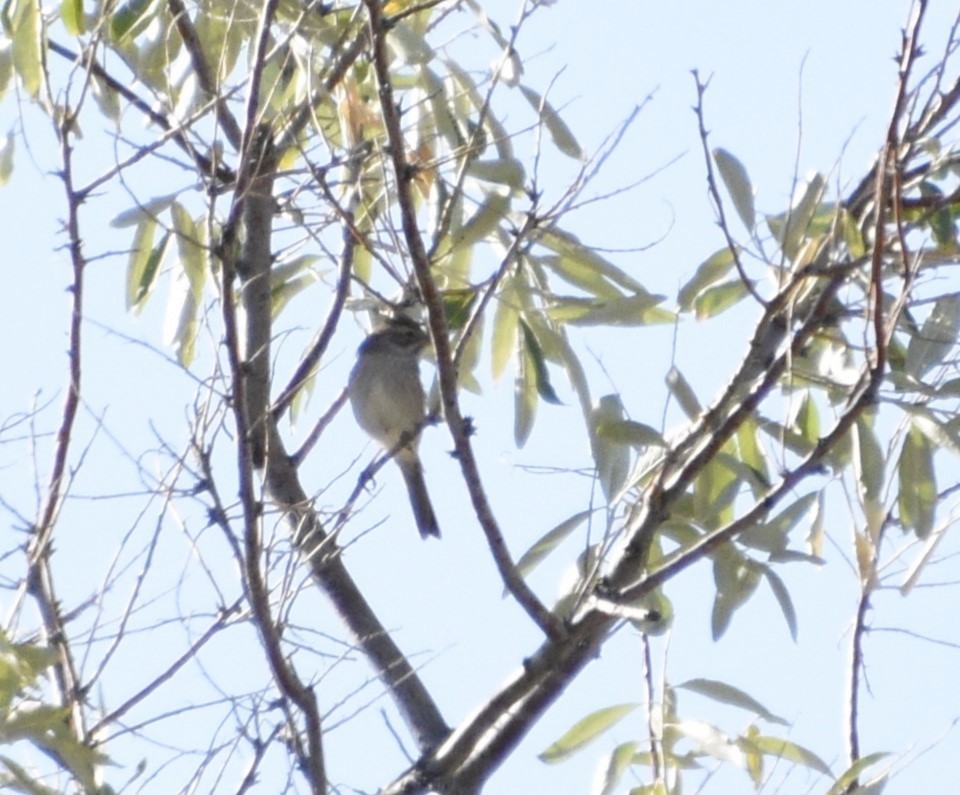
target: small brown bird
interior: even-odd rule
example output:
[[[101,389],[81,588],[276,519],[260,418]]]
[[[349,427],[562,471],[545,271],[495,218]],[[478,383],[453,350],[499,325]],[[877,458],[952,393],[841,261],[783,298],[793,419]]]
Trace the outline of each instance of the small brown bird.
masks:
[[[387,450],[394,450],[401,444],[394,457],[406,484],[413,513],[421,536],[440,536],[439,526],[427,491],[422,465],[417,451],[420,433],[426,418],[426,399],[419,372],[419,355],[430,339],[420,326],[409,318],[399,316],[388,321],[369,335],[359,347],[357,359],[349,378],[348,390],[354,414],[360,427]]]

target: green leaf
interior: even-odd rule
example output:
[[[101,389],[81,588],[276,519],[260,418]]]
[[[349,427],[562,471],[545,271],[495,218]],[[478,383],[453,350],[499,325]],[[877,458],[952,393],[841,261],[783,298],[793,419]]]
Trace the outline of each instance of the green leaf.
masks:
[[[174,281],[167,317],[167,338],[176,346],[178,359],[182,366],[189,367],[195,355],[195,344],[199,326],[198,318],[206,272],[205,261],[205,250],[201,245],[202,226],[194,222],[186,209],[176,201],[170,208],[180,257],[180,267],[174,270]]]
[[[579,326],[606,325],[613,326],[636,326],[675,322],[673,313],[656,306],[666,297],[645,293],[607,300],[564,298],[555,298],[546,313],[558,322]]]
[[[533,426],[538,402],[538,390],[536,373],[537,365],[532,356],[529,346],[520,344],[519,349],[518,364],[514,387],[515,391],[514,398],[515,411],[514,416],[514,439],[517,447],[523,447],[528,438]]]
[[[537,392],[542,399],[551,404],[563,404],[556,394],[550,381],[549,373],[544,359],[543,350],[536,336],[528,323],[521,317],[520,322],[524,352],[533,366],[533,371]]]
[[[14,68],[10,42],[0,42],[0,99],[1,101],[9,86],[14,74]]]
[[[646,424],[631,420],[623,419],[616,420],[603,420],[597,424],[596,431],[599,436],[622,445],[628,445],[639,448],[654,447],[667,447],[667,442],[657,430]]]
[[[665,378],[665,382],[671,394],[676,400],[689,419],[693,420],[700,416],[702,407],[689,383],[676,367],[672,367]]]
[[[85,25],[82,0],[61,0],[60,16],[65,28],[70,35],[77,36],[83,33],[85,29]]]
[[[493,326],[491,356],[491,373],[494,381],[498,380],[505,370],[507,363],[517,349],[519,340],[519,313],[515,300],[516,296],[512,284],[507,284],[500,294],[493,320]]]
[[[924,218],[933,235],[935,242],[941,250],[953,252],[957,246],[956,223],[955,211],[948,204],[931,213],[924,211]],[[944,198],[943,191],[930,182],[924,181],[919,184],[920,193],[924,198],[941,200],[941,205]]]
[[[646,291],[643,285],[627,273],[581,242],[576,236],[557,227],[542,231],[538,241],[541,245],[565,258],[571,258],[581,262],[595,271],[614,284],[618,285],[631,293],[642,293]]]
[[[10,772],[10,779],[0,778],[0,785],[4,785],[9,788],[11,792],[15,790],[32,795],[62,795],[62,790],[49,788],[44,785],[17,763],[8,757],[0,756],[0,763]]]
[[[907,348],[905,368],[908,373],[919,379],[933,368],[942,364],[956,343],[960,326],[960,294],[945,295],[938,299],[918,334],[912,336]]]
[[[753,474],[753,478],[747,478],[755,495],[759,496],[766,492],[770,484],[769,471],[766,458],[758,439],[758,428],[755,417],[750,417],[740,425],[737,431],[736,438],[738,458]]]
[[[451,230],[450,234],[446,236],[438,247],[435,259],[439,260],[445,257],[455,250],[473,245],[486,237],[497,228],[509,212],[511,200],[509,195],[496,192],[491,192],[477,210],[463,226],[456,230]]]
[[[611,438],[603,432],[615,423],[625,423],[623,403],[617,394],[602,396],[591,412],[590,419],[591,440],[597,475],[604,497],[609,504],[618,497],[629,475],[631,459],[629,448],[622,442]]]
[[[793,641],[797,642],[798,632],[798,625],[796,611],[786,585],[777,573],[768,566],[764,566],[761,571],[766,578],[780,607]]]
[[[603,770],[594,786],[591,795],[611,795],[614,791],[632,762],[640,746],[638,742],[630,742],[619,744],[607,757]]]
[[[116,229],[139,225],[146,219],[156,220],[162,213],[173,206],[176,201],[178,193],[169,194],[155,197],[144,203],[136,205],[117,214],[110,222],[110,226]]]
[[[889,756],[889,754],[884,752],[878,752],[863,757],[855,762],[837,778],[836,782],[832,788],[828,791],[827,795],[847,795],[849,788],[861,775],[865,771],[881,760]]]
[[[622,293],[605,279],[601,271],[594,267],[590,261],[572,257],[566,257],[558,255],[548,255],[539,257],[539,261],[567,282],[581,288],[594,296],[604,299],[614,299],[623,297]]]
[[[746,710],[772,723],[783,725],[790,725],[786,720],[770,712],[759,702],[744,691],[727,683],[715,680],[703,678],[694,678],[676,686],[707,697],[719,702]]]
[[[875,502],[879,499],[885,478],[885,457],[869,422],[861,416],[851,430],[855,453],[853,461],[862,495],[865,501]]]
[[[766,218],[771,232],[780,245],[782,251],[789,260],[794,261],[801,249],[801,244],[807,236],[811,222],[816,214],[825,191],[826,181],[822,174],[817,173],[810,178],[799,197],[788,212]]]
[[[137,229],[132,245],[127,270],[126,306],[128,310],[141,307],[152,287],[171,233],[165,233],[158,246],[152,246],[157,224],[153,219],[145,219]]]
[[[816,443],[819,439],[820,435],[820,424],[819,417],[816,405],[812,398],[810,391],[806,390],[801,401],[794,424],[796,429],[806,441],[812,444]]]
[[[738,536],[737,540],[746,545],[772,553],[777,553],[786,550],[788,546],[788,535],[797,523],[816,510],[817,498],[817,492],[804,495],[786,508],[773,519],[746,530]]]
[[[626,703],[600,709],[590,714],[579,721],[560,738],[539,755],[540,760],[547,763],[555,763],[568,758],[580,750],[639,706],[635,703]]]
[[[568,518],[551,529],[539,539],[521,556],[516,565],[519,574],[525,578],[531,572],[563,541],[581,524],[589,517],[591,511],[582,511]]]
[[[678,296],[678,304],[681,311],[689,311],[693,308],[695,299],[708,287],[716,283],[730,272],[734,265],[734,258],[733,253],[729,247],[725,247],[711,255],[708,259],[701,263],[694,275],[681,289]]]
[[[584,158],[584,152],[575,138],[569,128],[549,102],[533,89],[521,85],[520,89],[524,96],[538,114],[541,120],[545,125],[554,143],[560,152],[572,158],[579,159]]]
[[[154,4],[154,0],[129,0],[114,12],[110,18],[109,33],[112,40],[118,42],[128,37],[133,38],[146,27],[152,17],[148,13]]]
[[[745,604],[756,590],[759,583],[760,571],[758,566],[734,551],[731,547],[719,549],[714,557],[714,577],[717,588],[711,616],[711,629],[713,640],[718,640],[725,633],[736,610]]]
[[[754,191],[746,169],[740,161],[726,150],[721,148],[714,148],[713,157],[721,177],[734,203],[735,209],[749,232],[753,231],[756,224],[754,200]]]
[[[827,764],[818,756],[804,747],[790,741],[775,737],[761,736],[754,736],[749,739],[749,743],[753,745],[766,755],[796,763],[807,767],[827,776],[832,776],[832,772]]]
[[[866,242],[855,218],[844,208],[841,211],[840,221],[844,240],[852,257],[857,258],[864,256],[866,252]]]
[[[920,539],[926,539],[933,528],[938,500],[932,447],[928,438],[918,427],[912,425],[905,438],[898,465],[899,485],[899,493],[898,502],[901,521],[904,527],[912,529]]]
[[[476,160],[471,162],[466,170],[468,175],[480,180],[507,185],[516,189],[522,189],[526,177],[525,170],[522,162],[514,157],[508,159],[486,160]]]
[[[14,159],[15,140],[13,134],[8,134],[0,138],[0,186],[4,185],[8,182],[13,170]]]
[[[704,319],[713,317],[734,306],[747,296],[748,292],[742,280],[738,278],[703,290],[696,298],[693,303],[696,319]]]
[[[14,5],[10,14],[12,33],[12,58],[14,69],[19,76],[26,91],[34,98],[38,95],[41,83],[42,71],[42,23],[40,11],[40,4],[38,0],[14,0]]]

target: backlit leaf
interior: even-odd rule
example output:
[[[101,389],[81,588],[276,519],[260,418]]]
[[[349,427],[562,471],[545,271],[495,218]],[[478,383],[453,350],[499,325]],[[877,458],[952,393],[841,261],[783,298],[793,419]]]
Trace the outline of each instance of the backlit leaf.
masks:
[[[569,128],[549,102],[533,89],[521,85],[520,89],[524,96],[538,114],[545,125],[552,139],[558,150],[572,158],[581,159],[585,154]]]
[[[591,413],[590,420],[592,436],[592,446],[598,479],[605,499],[609,503],[616,499],[624,485],[629,474],[631,460],[630,449],[623,443],[613,439],[603,433],[603,429],[615,423],[626,422],[622,401],[618,395],[612,394],[601,397]]]
[[[516,566],[519,574],[525,577],[532,571],[564,540],[581,524],[589,517],[591,511],[582,511],[572,516],[555,526],[535,542],[517,561]]]
[[[6,185],[12,173],[14,161],[15,138],[11,133],[0,137],[0,186]]]
[[[581,749],[638,707],[636,703],[626,703],[597,710],[579,721],[560,738],[539,755],[540,760],[549,763],[556,763],[569,757]]]
[[[793,641],[797,642],[798,632],[798,625],[796,611],[786,585],[780,577],[772,568],[765,566],[762,570],[764,576],[767,580],[780,607]]]
[[[538,241],[541,245],[565,258],[570,258],[578,261],[588,266],[614,284],[619,286],[631,293],[644,293],[645,289],[642,284],[620,268],[583,243],[574,235],[559,228],[555,227],[541,233]]]
[[[736,210],[748,231],[752,232],[756,224],[754,198],[754,191],[746,169],[740,161],[725,149],[717,148],[713,150],[713,157],[722,180],[733,201]]]
[[[832,788],[828,791],[827,795],[847,795],[852,784],[867,770],[881,760],[889,756],[889,753],[877,753],[869,754],[857,760],[837,778],[836,782]]]
[[[869,422],[861,416],[851,430],[854,443],[854,457],[853,462],[860,486],[861,493],[865,499],[874,501],[878,499],[883,486],[885,475],[885,457],[874,432]]]
[[[502,291],[494,313],[491,358],[491,368],[492,376],[495,381],[501,377],[509,360],[517,349],[518,344],[519,318],[518,309],[514,302],[515,297],[512,289],[509,287]]]
[[[448,255],[453,251],[462,247],[468,247],[487,237],[504,219],[510,208],[510,196],[496,192],[491,192],[483,203],[462,227],[450,233],[440,244],[436,256],[438,260]]]
[[[638,742],[628,742],[618,745],[600,764],[597,777],[590,795],[609,795],[614,792],[621,780],[625,771],[629,768],[640,746]]]
[[[529,347],[525,345],[519,345],[518,363],[514,386],[514,439],[517,446],[522,448],[528,438],[533,426],[538,401],[537,392],[536,364],[533,360]]]
[[[664,296],[644,294],[604,300],[561,298],[555,299],[547,311],[548,315],[558,322],[581,326],[603,325],[618,326],[636,326],[675,322],[673,313],[658,307]]]
[[[690,311],[693,307],[695,299],[708,287],[714,284],[727,275],[734,266],[734,257],[729,247],[724,247],[712,255],[699,266],[695,274],[681,289],[678,296],[678,304],[681,311]]]
[[[152,246],[157,223],[151,219],[147,219],[138,228],[133,241],[127,271],[126,305],[128,310],[141,307],[152,287],[171,233],[165,233],[158,245]]]
[[[790,741],[775,737],[755,736],[750,738],[750,743],[756,746],[760,751],[766,755],[803,765],[827,776],[833,776],[829,766],[818,756],[802,746]]]
[[[768,225],[773,235],[780,245],[782,251],[789,260],[794,261],[801,248],[801,243],[807,236],[811,222],[817,212],[825,191],[826,181],[822,174],[817,173],[812,176],[799,194],[799,197],[788,212],[767,218]]]
[[[689,383],[676,367],[672,367],[665,378],[665,382],[672,396],[677,399],[679,405],[690,420],[696,419],[701,413],[702,407]]]
[[[732,307],[749,294],[742,280],[738,278],[728,282],[707,288],[698,294],[692,305],[698,320],[713,317]]]
[[[721,703],[735,706],[753,713],[769,722],[784,725],[789,725],[787,721],[769,711],[759,702],[744,691],[725,682],[703,678],[694,678],[674,687],[685,689],[705,696]]]
[[[533,372],[537,392],[542,399],[551,404],[561,404],[562,402],[556,394],[552,386],[541,346],[530,325],[521,318],[520,322],[521,336],[525,353],[533,367]]]
[[[905,367],[907,372],[919,379],[933,368],[942,364],[949,353],[956,343],[960,329],[960,294],[955,293],[942,296],[936,302],[920,331],[911,338],[907,348]]]
[[[621,292],[603,277],[602,271],[598,270],[591,261],[572,257],[565,257],[557,255],[542,256],[539,261],[567,282],[581,288],[599,298],[611,299],[623,297]]]
[[[41,31],[42,25],[40,11],[40,4],[38,0],[15,0],[10,16],[12,24],[12,58],[14,69],[19,76],[26,91],[32,96],[36,97],[40,89],[42,72]]]
[[[905,438],[898,465],[899,487],[899,495],[898,502],[901,521],[904,527],[912,529],[920,539],[924,539],[928,537],[933,527],[936,512],[937,498],[936,476],[933,464],[933,451],[928,438],[916,427],[911,427]]]
[[[84,24],[83,5],[82,0],[61,0],[60,13],[61,20],[68,33],[75,36],[83,33],[85,28]]]

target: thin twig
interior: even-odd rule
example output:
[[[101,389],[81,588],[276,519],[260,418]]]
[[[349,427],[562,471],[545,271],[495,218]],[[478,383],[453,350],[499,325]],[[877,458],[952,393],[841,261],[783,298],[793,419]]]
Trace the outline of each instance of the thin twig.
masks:
[[[411,186],[413,174],[406,157],[406,145],[393,92],[385,38],[386,34],[381,0],[364,0],[368,11],[375,69],[379,91],[381,111],[389,142],[403,232],[420,291],[426,305],[432,340],[437,359],[440,389],[445,418],[454,441],[455,449],[475,513],[482,527],[499,572],[508,590],[546,635],[556,638],[564,634],[563,624],[540,601],[516,569],[484,491],[465,420],[460,412],[457,395],[457,378],[449,342],[441,297],[430,272],[430,262],[417,221]]]

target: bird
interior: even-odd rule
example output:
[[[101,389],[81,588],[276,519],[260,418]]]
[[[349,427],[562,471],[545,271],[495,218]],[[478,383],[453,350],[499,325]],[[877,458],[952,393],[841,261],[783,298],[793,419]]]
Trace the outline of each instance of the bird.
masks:
[[[394,458],[405,482],[414,517],[421,537],[440,537],[440,529],[427,490],[423,468],[418,452],[419,434],[426,421],[426,399],[419,372],[419,356],[430,339],[421,326],[407,316],[399,315],[389,319],[367,336],[358,348],[356,362],[349,376],[348,393],[357,424],[388,451],[394,451]]]

